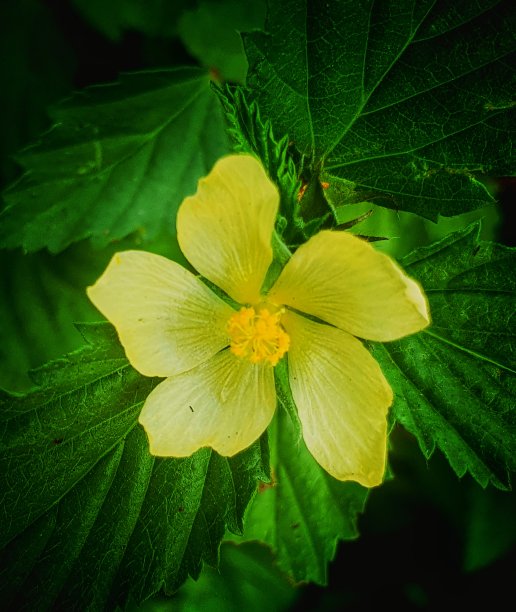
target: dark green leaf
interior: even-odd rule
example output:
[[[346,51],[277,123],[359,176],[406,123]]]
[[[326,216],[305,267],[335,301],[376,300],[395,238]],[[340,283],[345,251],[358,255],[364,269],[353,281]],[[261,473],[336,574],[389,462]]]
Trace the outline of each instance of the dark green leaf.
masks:
[[[278,187],[280,194],[280,202],[279,219],[277,227],[280,234],[285,230],[292,236],[296,237],[296,231],[302,231],[303,223],[299,215],[299,209],[297,197],[301,186],[297,168],[291,155],[291,147],[286,135],[279,142],[275,138],[270,120],[262,121],[256,102],[248,103],[246,91],[242,88],[227,86],[223,88],[215,88],[225,110],[228,130],[234,152],[254,154],[261,160],[268,174]],[[287,235],[287,243],[291,243]]]
[[[243,513],[255,490],[257,478],[267,479],[266,441],[259,441],[246,451],[228,460],[205,448],[186,459],[160,459],[150,456],[145,434],[136,422],[144,400],[160,380],[142,377],[129,366],[109,324],[89,324],[80,329],[93,344],[33,372],[37,389],[23,397],[2,397],[2,435],[0,455],[4,513],[1,532],[2,604],[12,608],[44,609],[48,608],[101,610],[126,600],[129,594],[139,602],[162,589],[169,593],[178,588],[189,575],[197,578],[203,561],[216,565],[219,545],[226,528],[241,533]]]
[[[22,391],[32,386],[26,371],[81,347],[85,343],[73,324],[78,321],[98,321],[98,313],[86,295],[86,287],[94,283],[106,267],[113,254],[117,251],[142,247],[136,235],[101,250],[94,250],[87,241],[73,245],[56,256],[44,251],[24,256],[21,251],[0,253],[0,268],[2,272],[0,285],[0,387],[15,391]],[[146,244],[146,249],[158,253],[181,263],[185,263],[176,240],[165,231],[161,240]]]
[[[450,235],[440,242],[414,252],[403,260],[406,271],[420,281],[428,296],[432,321],[428,330],[396,342],[374,346],[374,352],[395,392],[393,417],[416,436],[424,456],[429,457],[437,447],[444,453],[457,475],[462,476],[468,471],[484,487],[491,483],[500,488],[508,488],[510,481],[509,472],[516,470],[516,436],[515,383],[516,366],[513,348],[515,335],[514,314],[516,282],[513,276],[516,250],[493,243],[478,241],[478,224]]]
[[[0,219],[0,246],[10,248],[21,246],[29,252],[45,247],[56,253],[74,241],[92,237],[95,244],[102,246],[138,230],[146,241],[166,227],[173,236],[177,207],[185,196],[194,192],[198,178],[208,173],[215,160],[227,151],[222,115],[205,73],[196,69],[177,69],[123,75],[119,83],[88,88],[62,103],[53,113],[54,127],[42,137],[42,141],[20,153],[18,159],[26,170],[25,175],[4,194],[8,205]]]
[[[389,208],[407,210],[436,221],[439,214],[449,216],[477,208],[493,200],[476,176],[484,174],[506,174],[515,170],[511,143],[514,126],[509,115],[513,105],[514,73],[509,65],[516,46],[514,35],[515,17],[511,2],[478,1],[461,11],[452,3],[420,0],[354,2],[350,0],[316,3],[288,0],[270,4],[266,32],[245,34],[244,41],[249,63],[247,85],[251,87],[263,115],[270,119],[277,134],[289,134],[301,153],[311,157],[315,172],[323,166],[322,180],[362,194],[353,201],[372,200]]]
[[[477,487],[470,487],[468,499],[468,505],[463,525],[465,544],[463,564],[466,571],[474,571],[486,566],[501,558],[516,546],[516,523],[514,519],[516,512],[516,492],[502,492],[495,489],[482,490]]]
[[[369,491],[354,482],[340,482],[331,477],[320,467],[309,453],[287,413],[281,410],[269,431],[273,485],[262,484],[246,517],[244,540],[258,540],[269,545],[276,555],[277,565],[297,581],[311,581],[326,585],[328,563],[333,559],[338,541],[353,539],[358,536],[356,523],[358,514],[362,511]]]

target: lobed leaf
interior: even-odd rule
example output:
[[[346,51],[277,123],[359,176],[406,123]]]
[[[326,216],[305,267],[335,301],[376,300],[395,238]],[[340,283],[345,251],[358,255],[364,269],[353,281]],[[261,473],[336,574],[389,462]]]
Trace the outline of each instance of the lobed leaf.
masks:
[[[514,173],[513,136],[515,127],[512,121],[514,73],[510,65],[516,46],[514,37],[515,15],[510,2],[486,0],[462,6],[433,0],[374,1],[355,2],[344,0],[327,3],[287,0],[280,3],[270,3],[266,31],[244,34],[244,42],[249,64],[247,86],[251,88],[262,112],[273,124],[277,135],[288,134],[301,153],[311,158],[313,167],[323,181],[363,194],[353,201],[370,200],[389,208],[406,210],[434,220],[472,210],[492,202],[492,198],[476,176]]]
[[[209,85],[208,76],[200,69],[179,68],[122,75],[119,83],[90,87],[63,102],[53,110],[54,125],[38,143],[22,151],[17,158],[27,172],[5,192],[6,208],[0,216],[0,247],[9,248],[21,246],[28,252],[46,247],[53,252],[59,252],[73,242],[91,237],[95,245],[102,246],[138,231],[146,241],[153,238],[166,227],[172,236],[175,231],[175,213],[183,198],[195,191],[198,178],[206,174],[216,160],[228,150],[222,115]]]
[[[129,595],[140,602],[162,589],[169,593],[177,589],[189,576],[198,577],[203,562],[217,563],[219,543],[227,529],[241,533],[243,513],[256,488],[256,479],[267,479],[266,440],[259,441],[242,453],[228,460],[205,448],[186,459],[163,459],[150,456],[146,436],[136,421],[145,398],[160,380],[142,377],[129,366],[109,324],[82,325],[80,329],[93,344],[35,371],[36,390],[24,397],[3,396],[0,451],[2,503],[1,554],[2,600],[7,607],[37,609],[57,608],[101,610],[126,601]]]
[[[468,471],[483,487],[490,483],[503,490],[510,487],[510,472],[516,470],[516,434],[515,387],[516,361],[513,347],[516,334],[514,315],[516,285],[513,274],[516,251],[512,248],[478,240],[479,224],[451,234],[439,242],[416,251],[403,260],[404,267],[409,274],[420,281],[428,297],[432,319],[431,327],[416,335],[394,342],[374,346],[373,351],[395,392],[393,417],[416,436],[422,451],[428,459],[437,447],[444,453],[457,475],[461,477]]]
[[[311,581],[321,584],[327,584],[327,567],[335,554],[338,541],[354,539],[358,536],[357,523],[358,514],[362,512],[368,495],[368,490],[357,483],[338,481],[327,474],[316,462],[306,448],[299,434],[299,429],[285,410],[279,410],[269,434],[273,480],[272,485],[262,484],[247,514],[244,536],[246,541],[257,540],[268,544],[275,554],[278,566],[296,581]]]

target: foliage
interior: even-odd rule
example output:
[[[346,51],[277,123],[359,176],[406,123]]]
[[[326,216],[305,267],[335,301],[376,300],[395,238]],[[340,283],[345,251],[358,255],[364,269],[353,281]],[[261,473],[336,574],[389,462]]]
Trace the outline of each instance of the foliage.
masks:
[[[156,237],[163,226],[173,235],[175,211],[184,197],[194,191],[196,182],[227,149],[221,114],[209,89],[207,76],[199,69],[181,68],[123,75],[117,84],[91,87],[63,102],[53,110],[54,127],[38,143],[25,149],[17,158],[27,171],[5,194],[7,206],[1,218],[0,245],[9,248],[20,246],[30,252],[46,247],[53,252],[59,252],[73,242],[90,237],[99,247],[138,231],[148,240]]]
[[[406,269],[421,282],[428,297],[433,320],[430,328],[414,336],[373,349],[396,394],[393,416],[416,436],[426,458],[431,455],[436,446],[443,451],[457,475],[462,476],[468,471],[484,487],[490,482],[501,488],[508,488],[510,483],[509,473],[516,470],[516,415],[513,410],[514,404],[515,361],[512,346],[515,333],[512,307],[516,287],[511,272],[514,268],[516,250],[492,243],[478,242],[478,225],[448,236],[440,242],[415,252],[404,259]]]
[[[146,436],[136,421],[144,400],[159,381],[138,375],[129,365],[109,324],[91,324],[80,329],[93,344],[33,372],[36,389],[23,397],[2,397],[1,489],[4,493],[1,537],[2,553],[2,600],[9,607],[95,609],[125,601],[130,593],[139,602],[162,589],[171,593],[190,575],[197,578],[203,560],[214,565],[218,559],[218,546],[226,527],[241,533],[243,512],[254,492],[256,479],[267,480],[266,439],[258,442],[230,461],[205,448],[186,459],[156,459],[149,454]]]
[[[0,107],[4,138],[1,150],[4,184],[17,174],[8,154],[21,165],[21,176],[6,188],[1,216],[0,384],[12,391],[1,394],[2,602],[14,609],[156,609],[186,581],[169,603],[179,609],[200,609],[206,600],[229,609],[279,609],[294,598],[279,570],[295,582],[328,583],[328,566],[339,550],[352,558],[361,526],[389,511],[389,495],[407,485],[406,464],[418,463],[418,456],[404,457],[402,427],[413,435],[431,472],[413,471],[411,485],[418,499],[442,507],[462,537],[461,564],[470,571],[500,559],[515,540],[513,520],[514,495],[507,493],[516,464],[514,321],[514,250],[496,242],[493,177],[513,174],[514,11],[509,0],[401,0],[269,1],[266,22],[263,2],[256,0],[244,9],[234,0],[137,3],[133,0],[55,3],[26,0],[1,6],[6,60],[0,75],[5,92]],[[142,403],[159,380],[142,377],[131,368],[111,327],[98,319],[83,290],[96,279],[116,250],[141,247],[185,263],[174,234],[177,207],[218,158],[231,150],[256,154],[281,192],[277,234],[292,251],[322,227],[388,239],[375,246],[396,255],[420,246],[400,261],[427,293],[433,323],[426,332],[395,342],[369,345],[394,390],[391,482],[371,493],[355,483],[338,483],[319,468],[303,444],[285,370],[276,369],[279,408],[269,433],[242,454],[228,460],[207,449],[181,460],[152,458],[137,419]],[[110,51],[125,59],[112,69],[122,73],[117,81],[99,85],[96,71]],[[74,80],[90,85],[50,108],[51,126],[42,136],[44,108],[72,89]],[[220,542],[225,538],[246,544],[222,546],[221,574],[209,568],[199,577],[202,565],[218,566]],[[68,35],[60,20],[67,10],[83,28]],[[465,226],[483,212],[491,219],[481,241],[479,224]],[[71,44],[87,30],[91,45]],[[162,600],[142,603],[161,591]],[[395,551],[375,551],[381,560]]]

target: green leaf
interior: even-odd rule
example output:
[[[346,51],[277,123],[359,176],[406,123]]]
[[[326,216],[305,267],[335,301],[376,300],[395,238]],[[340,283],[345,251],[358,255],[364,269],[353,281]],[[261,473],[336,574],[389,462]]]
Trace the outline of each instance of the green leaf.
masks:
[[[219,0],[215,2],[208,0],[203,0],[196,7],[183,12],[178,23],[178,34],[190,54],[197,58],[203,66],[214,71],[224,80],[244,82],[247,70],[247,62],[239,32],[262,28],[265,20],[265,0],[254,0],[243,3],[239,0]]]
[[[94,283],[105,269],[113,253],[127,249],[142,248],[136,235],[101,250],[94,250],[88,242],[77,243],[58,255],[52,255],[45,251],[27,255],[18,250],[13,252],[0,252],[0,321],[0,387],[15,391],[22,391],[32,387],[27,371],[84,345],[84,339],[74,326],[75,321],[97,321],[100,316],[86,295],[86,287]],[[185,263],[176,240],[165,233],[161,240],[146,244],[146,248],[181,263]]]
[[[253,32],[243,36],[249,63],[247,85],[251,88],[264,116],[271,120],[277,135],[288,134],[301,153],[310,157],[316,174],[322,165],[321,180],[361,194],[353,201],[370,200],[392,209],[407,210],[436,221],[439,215],[451,216],[493,202],[477,175],[507,174],[514,171],[511,115],[514,81],[510,63],[516,44],[514,37],[515,17],[511,2],[486,0],[461,5],[433,0],[373,1],[354,2],[350,0],[314,3],[286,0],[280,3],[270,2],[266,33]]]
[[[85,287],[93,283],[105,267],[109,258],[109,254],[94,253],[83,244],[54,257],[45,251],[25,256],[20,251],[10,252],[0,252],[0,267],[2,271],[0,282],[0,318],[2,322],[0,329],[0,388],[6,388],[12,391],[21,391],[32,386],[26,371],[78,348],[85,343],[73,322],[98,320],[98,313],[86,296]]]
[[[171,2],[165,2],[161,0],[147,0],[143,3],[139,0],[111,0],[107,3],[103,0],[71,0],[74,6],[91,25],[107,37],[118,42],[126,31],[137,31],[152,37],[158,37],[169,38],[175,36],[179,17],[186,6],[191,4],[191,0],[175,0]]]
[[[274,560],[269,550],[265,547],[255,543],[236,546],[232,543],[224,543],[221,549],[221,561],[218,569],[206,568],[197,582],[189,580],[174,598],[168,601],[156,601],[154,606],[149,606],[148,612],[169,610],[175,612],[192,612],[205,610],[211,612],[262,612],[266,609],[270,612],[283,612],[289,609],[297,595],[296,591],[286,578],[274,565]]]
[[[510,471],[516,470],[516,416],[515,403],[516,361],[513,349],[515,335],[514,318],[516,283],[513,275],[516,249],[478,240],[479,224],[451,234],[439,242],[416,251],[402,260],[405,270],[422,284],[429,301],[432,323],[429,329],[396,342],[373,346],[373,351],[395,392],[393,418],[415,435],[425,456],[430,457],[436,447],[442,451],[459,478],[468,472],[484,487],[491,483],[502,490],[510,487]]]
[[[215,87],[224,109],[233,151],[240,153],[249,153],[255,155],[260,159],[268,174],[276,184],[280,193],[279,221],[276,226],[280,234],[284,231],[291,235],[285,237],[290,245],[303,229],[303,222],[299,214],[299,208],[297,198],[301,185],[296,166],[291,153],[291,149],[287,135],[277,141],[274,135],[270,120],[262,121],[259,109],[255,102],[248,103],[246,90],[241,87],[232,87],[227,85],[223,88]]]
[[[256,488],[256,479],[267,479],[267,452],[265,439],[229,460],[205,448],[186,459],[161,459],[150,456],[145,434],[136,421],[144,400],[160,380],[140,376],[129,366],[110,324],[81,325],[81,330],[93,344],[33,372],[37,389],[23,397],[2,397],[1,483],[4,518],[0,532],[2,602],[9,607],[35,609],[84,609],[101,610],[124,602],[129,594],[139,603],[161,589],[172,593],[190,575],[197,578],[203,561],[216,565],[219,546],[226,528],[238,533],[242,531],[242,515]]]
[[[174,235],[176,209],[185,196],[194,192],[198,178],[208,172],[215,160],[228,150],[222,115],[206,75],[202,70],[184,68],[122,75],[119,83],[88,88],[60,104],[53,112],[54,126],[41,140],[18,155],[17,159],[26,169],[24,176],[5,192],[7,207],[0,219],[0,246],[10,248],[21,246],[29,252],[46,247],[53,252],[61,251],[72,242],[91,237],[95,245],[102,246],[136,231],[146,240],[152,239],[165,227]]]
[[[244,537],[246,541],[258,540],[269,545],[275,554],[278,566],[296,581],[312,581],[321,584],[327,584],[327,566],[335,554],[338,541],[354,539],[358,536],[357,517],[363,510],[368,493],[367,489],[354,482],[340,482],[330,476],[320,467],[307,450],[292,421],[285,411],[280,410],[269,431],[269,435],[273,481],[272,485],[262,484],[246,516]]]

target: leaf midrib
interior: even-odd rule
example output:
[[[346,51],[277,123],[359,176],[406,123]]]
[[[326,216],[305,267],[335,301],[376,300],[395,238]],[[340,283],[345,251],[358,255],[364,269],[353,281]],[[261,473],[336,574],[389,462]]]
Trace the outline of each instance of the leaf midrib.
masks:
[[[358,118],[362,116],[362,112],[368,103],[374,93],[397,62],[401,56],[412,42],[419,28],[426,18],[434,6],[435,2],[430,5],[426,14],[420,21],[417,27],[413,29],[412,33],[407,39],[389,65],[379,77],[376,83],[366,97],[364,94],[364,87],[362,87],[362,102],[347,126],[344,130],[334,141],[331,146],[327,149],[323,155],[324,159],[328,157],[335,148],[344,138],[354,125]],[[364,77],[365,63],[367,58],[369,45],[369,30],[367,40],[364,52],[364,64],[362,81],[364,84]],[[369,25],[374,3],[372,1],[369,16]]]
[[[140,152],[143,147],[154,140],[166,130],[170,125],[174,121],[198,98],[202,95],[204,89],[200,87],[191,97],[189,97],[181,107],[163,123],[151,132],[140,134],[130,134],[137,140],[141,138],[141,142],[136,145],[134,149],[125,155],[105,166],[100,170],[83,175],[79,177],[89,179],[96,177],[101,177],[107,173],[111,174],[117,167]],[[71,184],[72,186],[77,182],[77,177],[64,177],[50,178],[47,180],[38,180],[38,185]],[[98,142],[117,140],[117,136],[110,136],[89,140],[80,144],[87,144],[95,141]],[[20,193],[33,186],[28,185],[24,185],[22,189],[10,190],[5,194]],[[50,149],[54,153],[69,149],[68,145],[64,144],[63,146]],[[14,203],[9,205],[5,209],[6,211],[18,204]],[[18,184],[22,184],[18,182],[13,188]]]

